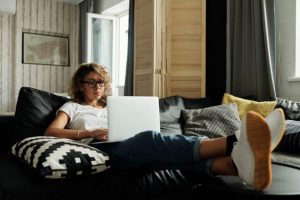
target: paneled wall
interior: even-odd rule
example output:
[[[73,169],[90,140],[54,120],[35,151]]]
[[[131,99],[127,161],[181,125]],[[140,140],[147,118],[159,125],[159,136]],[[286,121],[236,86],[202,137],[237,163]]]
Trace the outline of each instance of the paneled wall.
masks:
[[[57,0],[17,0],[17,6],[15,15],[0,13],[0,78],[0,108],[5,111],[14,111],[19,89],[23,86],[28,86],[51,92],[55,92],[59,93],[66,92],[69,85],[70,78],[78,65],[77,61],[79,20],[79,6],[77,5],[58,2]],[[22,64],[22,31],[37,33],[42,33],[60,36],[69,36],[70,66],[62,66]]]
[[[14,20],[15,22],[13,15],[7,14],[1,14],[0,12],[0,110],[4,110],[6,111],[11,110],[13,106],[12,104],[14,85],[14,72],[12,68],[13,66],[13,62],[14,44],[13,46],[14,38],[14,31],[13,33],[14,25]]]

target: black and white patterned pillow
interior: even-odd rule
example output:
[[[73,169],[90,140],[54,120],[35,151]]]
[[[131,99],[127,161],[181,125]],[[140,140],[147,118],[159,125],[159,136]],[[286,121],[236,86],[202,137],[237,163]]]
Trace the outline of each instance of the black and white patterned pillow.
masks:
[[[72,177],[78,175],[86,175],[101,172],[109,168],[109,158],[107,154],[97,149],[82,143],[77,142],[73,140],[47,136],[36,136],[32,137],[26,138],[13,145],[11,151],[13,155],[20,159],[40,175],[46,178],[55,179]]]
[[[236,103],[229,103],[231,104],[226,104],[214,106],[209,107],[200,109],[187,109],[182,111],[184,122],[185,120],[184,134],[189,135],[201,135],[206,136],[209,138],[215,138],[225,136],[232,135],[240,131],[240,120],[238,111]]]

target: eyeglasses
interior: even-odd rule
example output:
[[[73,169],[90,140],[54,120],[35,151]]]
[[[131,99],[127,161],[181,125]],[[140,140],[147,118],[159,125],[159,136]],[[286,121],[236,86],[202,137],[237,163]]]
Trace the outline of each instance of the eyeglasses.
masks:
[[[85,83],[91,88],[95,88],[98,84],[100,87],[104,87],[104,80],[84,80],[80,82],[84,84]]]

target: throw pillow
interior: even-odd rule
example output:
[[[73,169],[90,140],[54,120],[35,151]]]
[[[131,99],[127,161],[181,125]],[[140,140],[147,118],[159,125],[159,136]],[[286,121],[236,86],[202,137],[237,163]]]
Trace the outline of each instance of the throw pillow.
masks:
[[[292,120],[285,120],[285,134],[289,134],[297,132],[300,132],[300,121]]]
[[[290,100],[281,98],[275,98],[277,104],[276,105],[277,108],[282,108],[285,114],[286,119],[292,120],[296,120],[300,121],[300,111],[299,113],[300,107],[300,102]]]
[[[268,101],[258,102],[253,100],[249,100],[242,98],[237,97],[228,93],[225,93],[223,97],[222,104],[235,103],[237,104],[239,115],[241,119],[247,111],[254,111],[260,114],[264,117],[265,117],[274,109],[276,105],[276,101]]]
[[[184,110],[182,111],[183,117],[186,121],[184,129],[184,133],[188,135],[192,135],[197,134],[206,136],[209,138],[215,138],[225,136],[232,135],[240,131],[240,121],[237,109],[237,105],[234,103],[230,103],[232,104],[227,104],[209,107],[208,108],[198,109]]]
[[[181,110],[185,108],[184,103],[181,97],[179,96],[173,96],[169,97],[163,98],[159,100],[160,118],[160,125],[161,133],[167,135],[178,134],[182,134],[182,130],[181,126],[180,119]]]
[[[46,178],[55,179],[72,177],[78,175],[86,175],[101,172],[109,168],[108,162],[110,158],[105,153],[97,149],[76,141],[68,139],[46,136],[36,136],[23,139],[12,146],[11,153],[22,161],[31,168],[39,175]]]
[[[14,119],[14,129],[13,133],[14,143],[28,137],[37,136],[42,136],[45,130],[55,117],[57,109],[61,107],[65,102],[69,101],[69,99],[65,97],[55,95],[52,93],[28,87],[22,87],[19,92]]]

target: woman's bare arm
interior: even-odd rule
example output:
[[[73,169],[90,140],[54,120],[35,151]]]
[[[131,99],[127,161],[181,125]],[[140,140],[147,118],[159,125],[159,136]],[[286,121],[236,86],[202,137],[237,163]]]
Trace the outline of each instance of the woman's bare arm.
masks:
[[[65,128],[69,121],[69,117],[66,113],[62,112],[59,112],[55,118],[51,123],[46,130],[44,134],[46,136],[53,136],[57,137],[66,138],[77,140],[87,138],[94,138],[98,140],[107,140],[107,129],[97,129],[92,131],[88,130],[79,130],[65,129]]]

